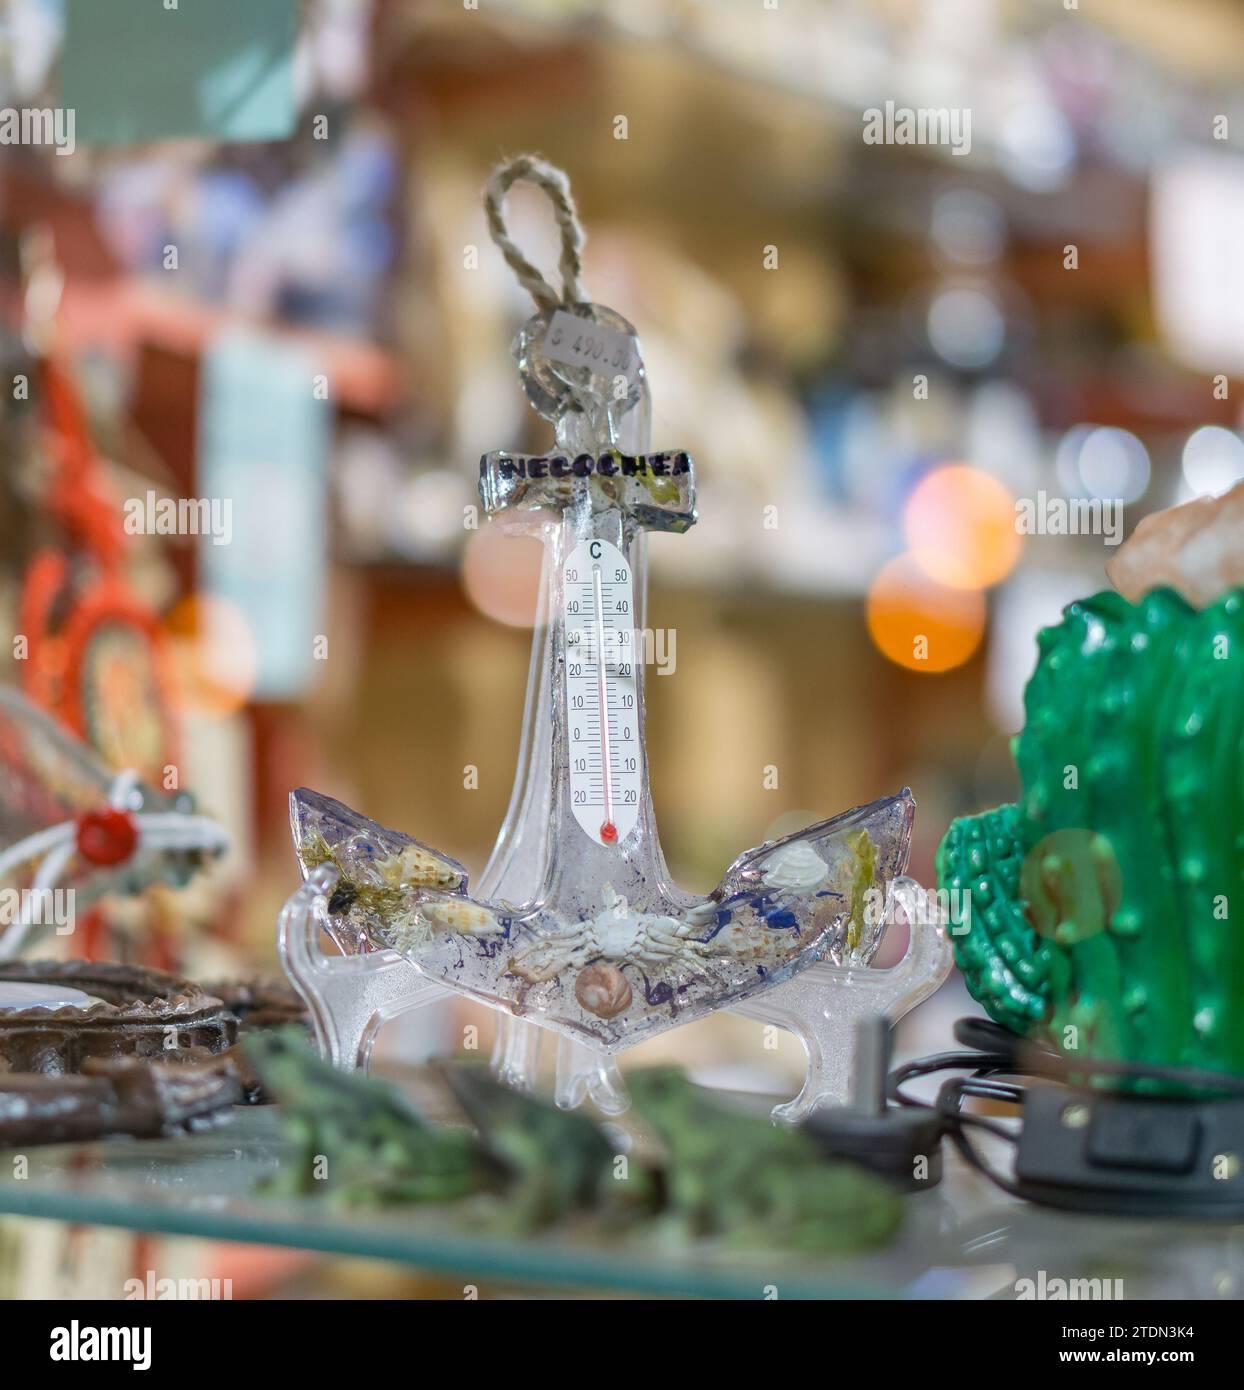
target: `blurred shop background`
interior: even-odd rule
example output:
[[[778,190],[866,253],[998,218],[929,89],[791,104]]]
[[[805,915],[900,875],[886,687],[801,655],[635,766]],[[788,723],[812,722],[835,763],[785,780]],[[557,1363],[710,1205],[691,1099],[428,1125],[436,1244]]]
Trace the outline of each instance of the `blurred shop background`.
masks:
[[[1226,0],[361,0],[148,0],[11,0],[0,9],[3,106],[76,108],[74,150],[0,141],[5,358],[58,354],[86,409],[99,515],[137,498],[234,498],[231,541],[158,532],[125,538],[125,582],[162,620],[173,676],[156,694],[119,649],[100,659],[115,744],[139,735],[115,727],[159,697],[175,712],[184,785],[233,829],[239,848],[162,923],[161,958],[202,979],[273,967],[275,914],[297,880],[285,805],[290,788],[308,784],[482,869],[509,798],[525,687],[538,562],[536,547],[472,525],[479,454],[548,439],[522,396],[508,344],[532,308],[488,238],[478,198],[499,157],[533,149],[567,170],[587,229],[586,290],[638,326],[654,399],[653,447],[690,449],[698,471],[701,521],[688,535],[654,537],[648,623],[672,633],[667,672],[646,678],[653,794],[670,868],[686,887],[707,891],[742,848],[910,784],[919,806],[911,872],[931,884],[935,848],[950,818],[1014,795],[1009,751],[1039,630],[1072,598],[1103,588],[1112,547],[1147,513],[1244,478],[1244,98],[1244,6]],[[7,632],[18,632],[35,547],[76,543],[55,500],[66,427],[37,399],[4,401],[0,587]],[[734,1018],[695,1025],[645,1046],[720,1084],[785,1086],[801,1068],[797,1049],[763,1051],[758,1026]],[[969,138],[922,145],[864,138],[886,108],[970,112]],[[459,1008],[416,1015],[389,1049],[410,1058],[458,1047],[469,1014]],[[514,237],[551,267],[555,240],[545,204],[520,190],[509,201]],[[938,1050],[967,997],[954,983],[905,1030],[904,1049]],[[161,26],[211,18],[191,72],[161,52]],[[1064,502],[1103,503],[1092,535],[1061,535]],[[1016,528],[1017,501],[1043,521],[1034,535]],[[150,956],[140,932],[119,932],[124,949]]]

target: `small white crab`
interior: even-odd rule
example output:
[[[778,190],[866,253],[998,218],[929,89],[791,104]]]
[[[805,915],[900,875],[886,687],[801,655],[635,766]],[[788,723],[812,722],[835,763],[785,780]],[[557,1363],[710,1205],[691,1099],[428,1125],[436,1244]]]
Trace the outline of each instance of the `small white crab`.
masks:
[[[591,919],[570,924],[542,934],[537,941],[517,954],[510,962],[510,971],[533,985],[550,980],[567,967],[576,968],[594,959],[635,962],[648,965],[676,963],[702,970],[701,958],[709,954],[709,946],[690,937],[700,926],[665,916],[647,915],[630,909],[627,900],[607,885],[603,888],[604,909]]]

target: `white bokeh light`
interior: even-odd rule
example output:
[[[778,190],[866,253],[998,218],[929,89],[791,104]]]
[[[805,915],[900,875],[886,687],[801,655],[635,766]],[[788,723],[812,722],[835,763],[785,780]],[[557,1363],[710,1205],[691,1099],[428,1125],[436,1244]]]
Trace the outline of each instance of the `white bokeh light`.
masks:
[[[1182,456],[1182,468],[1184,479],[1193,493],[1200,495],[1221,493],[1244,477],[1244,442],[1238,434],[1220,426],[1202,426],[1191,434],[1185,444]]]
[[[1064,495],[1130,503],[1140,498],[1148,488],[1151,475],[1151,461],[1145,445],[1131,432],[1120,428],[1081,423],[1069,428],[1058,443],[1055,458],[1056,473]]]
[[[1071,497],[1080,495],[1082,487],[1079,464],[1080,453],[1085,441],[1093,431],[1093,425],[1077,424],[1068,429],[1058,442],[1055,454],[1055,471],[1064,496]]]
[[[1150,459],[1143,443],[1133,434],[1126,430],[1112,427],[1098,427],[1090,431],[1080,444],[1078,459],[1078,473],[1083,489],[1089,497],[1130,503],[1142,496],[1148,486],[1150,475]]]
[[[931,344],[938,355],[954,366],[971,369],[985,366],[999,354],[1005,338],[1005,324],[1001,312],[991,297],[980,290],[967,287],[954,287],[939,291],[929,307],[927,328]]]

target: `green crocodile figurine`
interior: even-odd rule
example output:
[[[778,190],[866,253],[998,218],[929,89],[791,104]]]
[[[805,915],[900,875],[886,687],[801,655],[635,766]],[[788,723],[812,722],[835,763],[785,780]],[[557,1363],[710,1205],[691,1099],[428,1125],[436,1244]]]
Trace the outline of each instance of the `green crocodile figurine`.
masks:
[[[1230,590],[1200,610],[1171,589],[1159,588],[1133,602],[1108,591],[1068,606],[1060,623],[1038,634],[1039,662],[1025,692],[1026,726],[1013,745],[1023,790],[1019,802],[953,822],[938,852],[938,881],[950,894],[955,953],[971,994],[1003,1025],[1082,1055],[1244,1074],[1244,934],[1239,925],[1244,894],[1244,590]]]
[[[753,1117],[713,1102],[676,1067],[659,1067],[628,1073],[627,1081],[637,1112],[656,1131],[665,1150],[664,1187],[666,1210],[681,1230],[692,1236],[721,1236],[733,1244],[822,1254],[874,1247],[889,1239],[901,1220],[902,1200],[884,1181],[851,1164],[827,1161],[813,1140],[799,1131],[775,1127],[767,1116]]]
[[[248,1035],[243,1045],[264,1086],[279,1101],[286,1130],[295,1143],[295,1154],[270,1185],[270,1190],[284,1196],[322,1193],[339,1204],[378,1206],[409,1202],[446,1202],[498,1185],[501,1176],[477,1139],[467,1131],[428,1124],[389,1083],[341,1071],[318,1056],[298,1030],[271,1030]]]
[[[658,1211],[683,1236],[723,1236],[733,1243],[817,1254],[877,1245],[891,1234],[901,1217],[901,1200],[880,1180],[855,1167],[826,1162],[813,1140],[713,1103],[676,1068],[656,1068],[629,1075],[637,1112],[660,1138],[665,1155],[657,1167],[623,1157],[591,1119],[500,1085],[480,1063],[446,1062],[438,1067],[477,1132],[428,1123],[387,1083],[337,1069],[319,1058],[295,1029],[253,1034],[243,1045],[264,1086],[280,1101],[284,1123],[296,1145],[294,1156],[267,1190],[286,1195],[324,1194],[347,1205],[382,1206],[421,1202],[449,1202],[482,1193],[493,1197],[466,1216],[504,1234],[524,1235],[582,1211],[600,1220],[605,1229],[641,1230]]]
[[[443,1062],[438,1067],[477,1132],[429,1123],[388,1083],[338,1069],[323,1060],[298,1035],[273,1030],[248,1037],[246,1052],[266,1088],[278,1099],[287,1131],[296,1142],[296,1154],[271,1189],[291,1196],[325,1192],[341,1204],[381,1206],[423,1201],[445,1202],[487,1191],[503,1196],[495,1212],[480,1211],[497,1230],[523,1235],[580,1209],[614,1216],[642,1201],[648,1190],[642,1172],[624,1182],[615,1180],[615,1149],[591,1120],[494,1082],[484,1066],[471,1062]]]
[[[617,1163],[618,1153],[599,1127],[582,1112],[563,1110],[534,1096],[513,1089],[496,1080],[483,1063],[455,1061],[437,1065],[479,1136],[491,1159],[508,1173],[503,1224],[517,1233],[536,1229],[575,1211],[590,1210],[611,1219],[643,1208],[652,1197],[646,1173],[635,1165]]]

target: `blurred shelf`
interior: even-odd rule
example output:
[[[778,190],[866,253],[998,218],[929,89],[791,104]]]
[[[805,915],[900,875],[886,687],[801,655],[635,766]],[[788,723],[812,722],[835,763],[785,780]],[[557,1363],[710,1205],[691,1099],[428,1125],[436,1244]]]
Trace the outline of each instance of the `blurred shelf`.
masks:
[[[140,278],[120,277],[103,283],[67,284],[60,317],[67,340],[75,346],[106,347],[122,351],[146,344],[195,361],[223,331],[243,329],[280,338],[285,343],[303,349],[316,372],[327,376],[331,400],[337,407],[370,418],[383,418],[402,401],[407,371],[394,353],[360,336],[260,320],[171,290],[163,290]]]
[[[178,272],[165,272],[166,284],[124,271],[102,237],[92,201],[79,187],[65,188],[59,183],[56,159],[0,170],[0,228],[14,233],[30,225],[49,227],[65,278],[58,314],[58,329],[70,350],[100,350],[126,359],[146,345],[195,362],[218,334],[235,327],[273,335],[304,350],[318,372],[328,376],[333,403],[340,409],[365,418],[382,419],[403,402],[408,386],[408,369],[395,352],[360,333],[292,324],[248,315],[178,290]]]
[[[562,66],[621,55],[665,71],[671,63],[723,80],[723,117],[741,88],[810,123],[859,140],[861,113],[887,99],[897,108],[921,108],[929,101],[931,74],[944,81],[940,90],[962,89],[975,126],[971,160],[961,160],[948,144],[910,145],[900,151],[927,165],[1001,176],[1013,161],[1007,142],[1007,118],[1016,108],[1016,82],[1027,73],[1006,65],[1016,47],[1069,22],[1062,6],[1033,17],[1014,5],[983,13],[980,31],[951,43],[946,26],[929,33],[927,5],[893,3],[884,7],[829,5],[823,0],[793,0],[770,8],[757,1],[630,5],[602,0],[494,0],[477,10],[464,10],[453,4],[397,5],[390,11],[391,37],[383,56],[397,68],[414,52],[449,92],[455,73],[473,83],[507,69],[509,82],[527,64],[539,71],[551,57]],[[1183,25],[1158,12],[1159,0],[1131,0],[1114,0],[1081,21],[1112,42],[1112,51],[1154,66],[1187,101],[1217,88],[1228,98],[1236,69],[1231,56],[1244,50],[1244,20],[1233,0],[1189,0],[1197,12]],[[1137,182],[1141,176],[1135,162],[1111,161]]]

